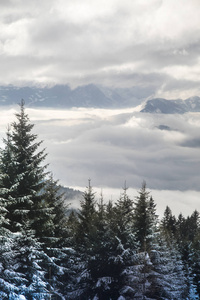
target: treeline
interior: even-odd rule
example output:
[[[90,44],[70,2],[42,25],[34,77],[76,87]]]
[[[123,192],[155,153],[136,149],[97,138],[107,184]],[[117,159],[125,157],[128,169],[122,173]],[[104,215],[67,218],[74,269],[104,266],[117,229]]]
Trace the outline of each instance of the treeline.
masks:
[[[36,142],[37,136],[32,133],[33,126],[30,122],[22,101],[20,107],[20,112],[16,114],[16,121],[8,128],[3,148],[0,153],[0,299],[22,299],[24,295],[26,300],[51,299],[111,300],[152,299],[199,299],[200,291],[200,246],[199,242],[200,234],[199,213],[196,211],[186,218],[181,214],[176,218],[167,206],[161,221],[157,216],[155,203],[153,198],[147,190],[144,181],[137,196],[132,199],[128,196],[126,186],[119,197],[115,202],[104,203],[103,196],[97,200],[90,181],[85,191],[78,212],[65,205],[65,199],[52,175],[48,173],[45,163],[45,150],[40,150],[41,142]]]

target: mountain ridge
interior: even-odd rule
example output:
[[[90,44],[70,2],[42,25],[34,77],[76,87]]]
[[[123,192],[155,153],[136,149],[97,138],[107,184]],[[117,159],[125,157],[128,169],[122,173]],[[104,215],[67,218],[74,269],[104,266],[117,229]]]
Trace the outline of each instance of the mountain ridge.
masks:
[[[200,97],[196,96],[194,96],[184,100],[180,99],[173,100],[169,100],[162,98],[157,98],[146,101],[144,108],[139,112],[148,113],[152,113],[171,114],[175,114],[175,113],[179,114],[183,114],[189,112],[200,112]]]
[[[162,98],[155,98],[148,100],[149,96],[146,91],[138,87],[124,88],[114,88],[96,85],[94,84],[87,84],[89,85],[79,86],[72,90],[68,85],[55,85],[51,87],[46,87],[26,86],[22,87],[10,86],[0,86],[0,106],[6,106],[18,104],[24,98],[27,107],[35,107],[42,108],[47,107],[63,109],[67,109],[75,107],[94,108],[125,108],[138,107],[141,113],[151,113],[172,114],[176,113],[181,114],[189,112],[200,112],[200,97],[196,96],[191,97],[184,100],[180,99],[170,100]],[[141,104],[143,108],[139,108]]]
[[[0,86],[0,105],[11,105],[18,104],[21,99],[24,99],[27,107],[48,107],[61,108],[84,107],[107,108],[115,108],[136,106],[140,104],[145,98],[138,98],[134,96],[135,93],[134,88],[128,90],[128,94],[126,89],[118,89],[103,87],[98,86],[93,84],[83,86],[79,86],[75,89],[71,89],[68,85],[57,85],[50,87],[30,87]]]

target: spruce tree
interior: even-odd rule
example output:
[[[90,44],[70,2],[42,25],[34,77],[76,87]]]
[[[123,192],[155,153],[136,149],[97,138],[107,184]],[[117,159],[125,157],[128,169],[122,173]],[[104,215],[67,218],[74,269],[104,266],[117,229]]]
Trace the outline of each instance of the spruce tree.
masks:
[[[77,254],[76,258],[77,272],[77,276],[76,278],[77,282],[75,285],[73,293],[68,297],[76,300],[79,296],[85,299],[90,299],[91,291],[91,278],[88,266],[90,260],[93,252],[93,244],[95,240],[96,230],[95,222],[94,221],[96,217],[96,205],[95,194],[93,191],[91,184],[91,179],[87,182],[89,183],[83,195],[83,198],[80,203],[80,208],[78,212],[78,223],[76,227],[75,242],[75,249]]]
[[[36,142],[37,135],[32,132],[34,125],[30,123],[28,115],[25,112],[24,102],[22,99],[20,106],[20,112],[16,114],[17,121],[12,123],[11,140],[11,144],[10,144],[13,157],[15,163],[15,167],[13,170],[14,182],[13,186],[14,194],[14,200],[8,207],[10,223],[12,231],[17,231],[21,225],[24,231],[30,219],[30,225],[37,233],[38,227],[38,223],[40,220],[40,215],[43,198],[43,192],[42,190],[44,186],[45,174],[44,170],[47,166],[42,165],[46,156],[45,149],[41,150],[39,148],[42,142]]]
[[[58,185],[58,181],[54,180],[51,173],[49,177],[45,184],[45,189],[43,215],[43,221],[41,225],[40,241],[42,242],[44,251],[48,255],[49,259],[48,270],[49,271],[46,278],[53,287],[54,294],[57,293],[57,298],[59,294],[66,295],[71,288],[74,272],[74,257],[75,251],[70,247],[73,246],[67,224],[68,220],[67,212],[68,206],[65,205],[65,199],[64,195],[60,190],[60,186]]]
[[[20,283],[24,281],[23,275],[18,274],[14,271],[12,267],[14,262],[13,257],[13,245],[15,242],[15,237],[10,230],[6,228],[10,221],[6,219],[7,210],[5,209],[6,203],[6,199],[2,198],[0,198],[0,299],[6,299],[12,291],[13,297],[17,298],[17,294],[19,291],[18,287],[12,282],[11,277],[18,277],[18,280]]]
[[[164,216],[161,221],[161,224],[160,224],[162,232],[166,240],[170,243],[171,240],[174,240],[176,232],[176,217],[173,215],[171,210],[169,206],[166,206],[166,208],[164,212]]]
[[[152,197],[149,196],[149,193],[146,188],[146,184],[144,181],[138,195],[136,198],[134,210],[134,227],[136,238],[140,245],[140,250],[143,251],[147,251],[151,249],[151,245],[156,237],[157,225],[158,221],[158,217],[156,216],[155,205]]]
[[[149,255],[151,263],[151,269],[148,275],[148,280],[150,284],[150,287],[147,292],[145,296],[156,299],[180,299],[184,300],[187,296],[187,291],[186,278],[183,264],[179,253],[177,248],[175,244],[172,244],[171,247],[161,239],[159,243],[155,249],[150,251]]]
[[[48,279],[49,267],[57,268],[57,272],[63,272],[63,267],[56,264],[54,257],[50,257],[45,247],[41,243],[45,235],[54,235],[55,227],[55,204],[48,202],[48,194],[45,190],[46,180],[46,166],[44,162],[46,155],[44,150],[40,150],[41,142],[37,142],[37,135],[32,132],[34,125],[30,123],[28,116],[25,112],[24,101],[22,100],[20,106],[20,112],[16,114],[16,121],[12,123],[11,128],[8,130],[6,139],[4,139],[5,148],[1,151],[0,160],[0,206],[4,211],[4,227],[11,232],[11,242],[7,248],[8,251],[4,253],[4,258],[10,250],[10,262],[4,261],[2,264],[2,280],[0,280],[0,284],[7,282],[2,290],[10,299],[14,299],[15,295],[26,295],[26,299],[41,299],[41,295],[46,295],[48,290],[48,294],[58,292],[51,286],[51,282]]]
[[[96,205],[95,194],[93,191],[91,184],[91,180],[88,180],[89,184],[83,196],[83,200],[81,200],[80,205],[81,207],[78,213],[79,223],[79,225],[77,229],[77,233],[76,237],[77,245],[81,247],[88,247],[88,249],[90,249],[91,241],[93,235],[95,235],[95,231],[94,222],[93,222],[96,216]]]
[[[93,249],[94,250],[92,258],[89,264],[89,268],[93,283],[93,288],[94,294],[97,299],[118,299],[124,292],[124,288],[127,287],[125,269],[130,266],[133,253],[136,248],[133,234],[131,229],[133,204],[126,192],[126,187],[124,190],[116,204],[113,207],[110,202],[106,205],[103,204],[103,200],[102,197],[97,211],[96,226],[96,238]]]
[[[114,209],[115,217],[115,234],[121,241],[124,246],[133,248],[135,245],[135,238],[133,234],[133,224],[134,212],[133,214],[134,207],[134,203],[127,194],[127,189],[126,184],[125,186],[122,193],[117,201]]]
[[[0,264],[1,268],[0,277],[0,295],[2,299],[9,297],[9,299],[16,299],[22,285],[26,282],[24,274],[18,272],[15,268],[16,263],[15,256],[14,252],[20,232],[16,233],[11,232],[13,228],[12,223],[8,209],[15,199],[15,181],[14,170],[16,165],[15,163],[14,156],[11,149],[11,132],[9,127],[6,134],[6,138],[2,139],[5,145],[5,149],[1,149],[0,158],[0,215],[0,232],[1,236],[0,243]]]
[[[133,269],[137,270],[138,274],[137,278],[132,286],[137,291],[135,294],[134,299],[185,299],[186,295],[185,274],[184,275],[183,265],[176,247],[168,247],[172,244],[167,245],[163,239],[158,226],[158,217],[156,214],[156,206],[152,197],[149,196],[149,192],[147,192],[145,183],[144,182],[135,203],[134,218],[134,222],[136,237],[140,246],[140,251],[138,254],[138,261],[136,256],[135,265]],[[134,277],[134,271],[132,275]]]
[[[60,245],[62,239],[63,242],[67,235],[67,213],[68,207],[65,203],[65,198],[64,194],[60,192],[60,186],[58,185],[58,181],[55,181],[52,174],[51,174],[46,178],[44,187],[43,198],[40,209],[41,218],[38,222],[38,228],[36,233],[36,237],[38,237],[45,245],[45,247],[54,247],[55,243]]]

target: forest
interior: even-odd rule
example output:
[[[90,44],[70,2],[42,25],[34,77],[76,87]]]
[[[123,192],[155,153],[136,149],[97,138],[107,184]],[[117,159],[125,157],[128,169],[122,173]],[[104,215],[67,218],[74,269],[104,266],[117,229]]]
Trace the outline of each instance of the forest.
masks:
[[[42,141],[37,142],[38,136],[33,133],[33,126],[25,110],[25,104],[22,99],[15,120],[8,128],[3,142],[4,146],[0,152],[0,299],[14,300],[18,299],[37,300],[55,299],[84,300],[179,299],[199,299],[200,295],[200,220],[199,212],[195,210],[190,216],[185,217],[180,213],[176,218],[168,205],[165,210],[163,216],[158,216],[155,202],[144,181],[139,191],[131,200],[127,193],[127,186],[123,189],[119,198],[114,201],[105,202],[102,195],[97,200],[90,179],[80,202],[80,209],[76,210],[66,205],[65,196],[61,191],[58,181],[54,179],[45,162],[46,156],[46,150],[42,148]]]

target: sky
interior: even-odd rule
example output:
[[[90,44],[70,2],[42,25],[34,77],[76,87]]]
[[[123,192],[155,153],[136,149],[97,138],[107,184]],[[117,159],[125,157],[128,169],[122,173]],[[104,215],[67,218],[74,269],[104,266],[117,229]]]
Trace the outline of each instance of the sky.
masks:
[[[200,97],[200,0],[94,0],[45,0],[41,1],[37,0],[24,1],[20,0],[0,0],[0,84],[20,86],[51,86],[55,84],[67,84],[72,88],[91,83],[116,88],[137,87],[139,91],[144,90],[147,98],[162,97],[169,99],[186,98],[196,95]],[[31,120],[36,124],[35,129],[47,150],[51,170],[63,185],[84,188],[87,184],[88,177],[92,179],[92,184],[100,190],[106,187],[108,197],[118,194],[126,180],[132,194],[141,186],[142,181],[146,179],[147,185],[156,197],[159,209],[163,210],[169,202],[175,212],[181,211],[186,214],[200,208],[198,201],[200,197],[199,153],[200,141],[199,135],[200,123],[199,114],[171,115],[143,115],[133,109],[115,110],[79,109],[70,110],[28,110]],[[13,120],[17,107],[0,110],[0,134],[3,138],[7,124]],[[168,130],[160,130],[159,125],[169,126]]]
[[[156,96],[165,97],[170,99],[177,98],[185,98],[195,95],[199,95],[200,83],[200,4],[199,0],[115,0],[72,0],[32,0],[28,1],[16,0],[1,0],[0,5],[0,72],[1,84],[28,85],[37,85],[68,84],[73,88],[77,86],[92,83],[115,87],[128,87],[137,86],[149,89],[149,97]]]

